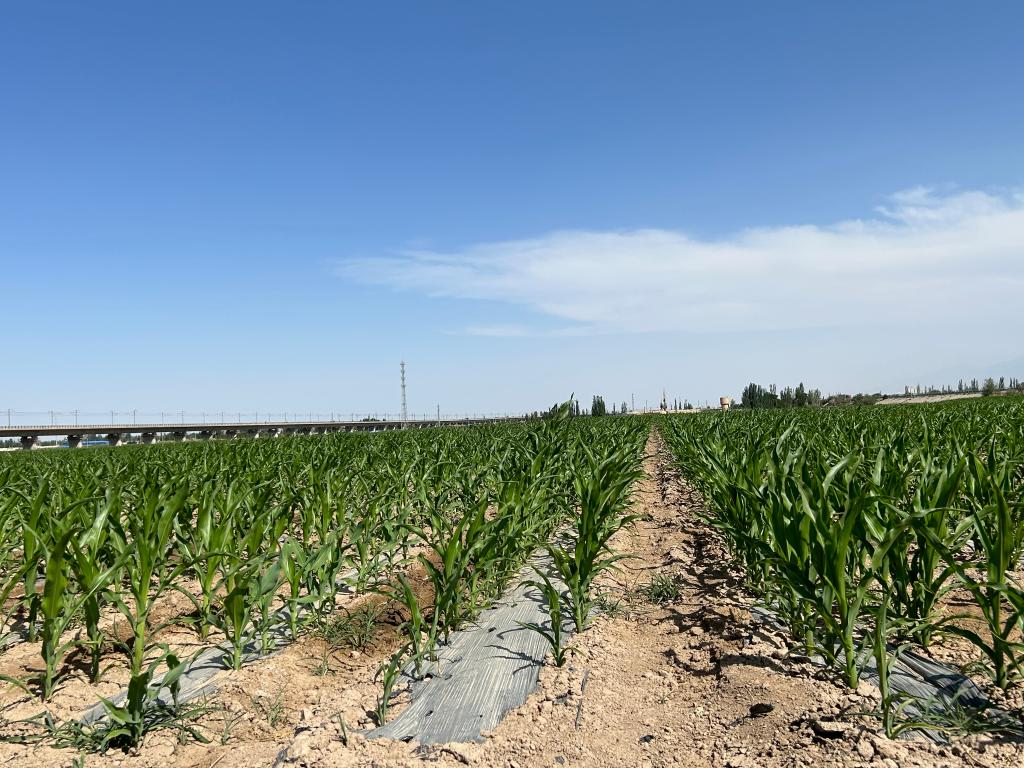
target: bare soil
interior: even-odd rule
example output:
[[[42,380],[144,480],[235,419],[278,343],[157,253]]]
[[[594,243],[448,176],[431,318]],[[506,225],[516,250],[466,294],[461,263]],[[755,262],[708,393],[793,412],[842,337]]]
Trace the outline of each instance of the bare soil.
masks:
[[[155,733],[137,755],[114,753],[86,757],[89,768],[241,768],[245,766],[544,766],[708,766],[781,768],[785,766],[1024,766],[1024,745],[976,735],[942,747],[920,738],[890,741],[877,732],[877,719],[852,714],[874,708],[877,691],[865,684],[852,693],[827,672],[789,651],[785,639],[750,616],[751,599],[746,595],[719,539],[697,516],[701,501],[672,468],[666,447],[654,433],[632,509],[643,517],[615,538],[615,547],[632,555],[603,585],[605,613],[572,642],[573,654],[564,668],[544,667],[537,691],[479,743],[432,745],[366,739],[357,729],[369,727],[379,689],[373,674],[398,640],[386,631],[379,643],[361,651],[329,652],[321,638],[307,637],[267,660],[220,678],[220,688],[208,703],[219,708],[199,721],[211,744],[182,743],[171,733]],[[72,765],[73,752],[0,744],[0,764],[20,768]],[[641,596],[656,574],[673,578],[679,589],[678,597],[663,605],[652,604]]]
[[[951,393],[923,395],[895,395],[882,398],[876,404],[892,405],[901,404],[917,404],[943,402],[953,400],[977,398],[981,397],[981,393]]]

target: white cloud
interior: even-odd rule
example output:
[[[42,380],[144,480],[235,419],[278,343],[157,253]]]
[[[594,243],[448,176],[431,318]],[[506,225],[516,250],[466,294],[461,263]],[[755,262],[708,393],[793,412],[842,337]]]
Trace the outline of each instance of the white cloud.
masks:
[[[530,329],[525,326],[514,324],[500,324],[498,325],[475,325],[467,327],[463,332],[469,335],[489,337],[521,337],[531,335]]]
[[[585,329],[579,326],[552,328],[544,328],[532,327],[521,324],[487,324],[483,325],[471,325],[457,332],[461,334],[488,337],[535,337],[539,336],[552,337],[563,337],[585,335]]]
[[[454,252],[410,251],[395,257],[345,260],[337,268],[342,276],[433,296],[494,301],[529,309],[570,326],[555,333],[682,331],[706,332],[902,324],[915,326],[949,322],[1012,321],[1024,293],[1024,194],[1000,196],[974,190],[941,194],[929,188],[915,188],[891,196],[873,219],[843,221],[831,226],[784,226],[745,230],[721,239],[702,240],[671,230],[561,231],[537,238],[478,244]],[[465,330],[476,335],[519,336],[535,332],[525,326],[477,325]]]

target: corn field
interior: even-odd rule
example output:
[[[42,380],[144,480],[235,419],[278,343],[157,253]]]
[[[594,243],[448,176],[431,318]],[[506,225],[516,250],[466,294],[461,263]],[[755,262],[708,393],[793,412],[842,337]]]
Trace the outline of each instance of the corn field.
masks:
[[[179,684],[197,645],[218,644],[234,669],[325,625],[345,595],[380,595],[401,608],[398,649],[379,665],[376,722],[384,725],[401,675],[422,676],[438,650],[519,580],[532,556],[543,551],[550,566],[526,581],[542,594],[552,622],[527,625],[550,643],[556,665],[564,664],[563,627],[585,630],[592,615],[596,579],[621,558],[609,545],[614,534],[635,519],[629,510],[651,424],[657,424],[683,473],[704,497],[706,520],[721,533],[748,587],[787,629],[802,652],[825,659],[852,688],[871,664],[880,682],[886,732],[923,725],[904,716],[905,699],[888,688],[887,675],[899,654],[956,640],[974,649],[993,690],[1014,687],[1024,679],[1024,399],[1003,398],[977,402],[903,407],[712,413],[654,418],[571,418],[568,405],[542,421],[477,427],[10,454],[0,457],[0,603],[3,607],[2,647],[28,643],[38,649],[38,673],[2,678],[44,708],[30,738],[79,749],[137,748],[152,731],[168,729],[202,739],[191,722],[199,707],[176,700]],[[98,686],[113,669],[125,685],[123,699],[95,698],[105,712],[101,721],[55,720],[45,708],[76,674]],[[159,608],[172,596],[183,596],[189,609],[169,616]]]
[[[1020,582],[1024,539],[1024,399],[1002,398],[983,401],[882,409],[860,408],[717,413],[665,419],[660,427],[682,470],[706,499],[708,520],[722,534],[749,587],[767,604],[799,644],[835,665],[849,686],[856,687],[866,662],[873,659],[880,676],[887,731],[897,730],[898,697],[887,689],[887,673],[900,650],[913,646],[926,649],[946,636],[962,638],[974,647],[995,688],[1005,689],[1024,677],[1024,585]]]
[[[383,681],[379,720],[384,721],[397,670],[411,663],[419,668],[436,647],[503,593],[532,553],[547,546],[563,556],[577,625],[586,621],[593,573],[611,565],[606,539],[624,520],[622,513],[643,455],[649,425],[641,419],[571,420],[566,406],[555,417],[521,424],[384,433],[12,454],[0,458],[0,591],[8,641],[37,644],[42,663],[38,676],[4,681],[45,703],[62,687],[70,654],[86,658],[90,681],[99,681],[113,660],[126,667],[127,695],[119,704],[102,698],[106,716],[99,724],[40,722],[48,738],[64,743],[137,748],[147,733],[162,728],[186,729],[186,708],[159,702],[156,691],[175,688],[188,660],[162,638],[168,619],[156,620],[155,607],[170,593],[184,594],[192,609],[168,622],[204,641],[214,638],[229,649],[232,666],[241,666],[253,646],[268,651],[280,633],[297,638],[333,611],[340,592],[379,592],[405,606],[404,646],[381,670]],[[586,553],[582,562],[553,543],[556,530],[577,530],[573,522],[580,508],[586,521],[570,544]],[[423,606],[405,576],[413,566],[423,569],[430,589]],[[127,637],[110,633],[111,623],[128,628]]]

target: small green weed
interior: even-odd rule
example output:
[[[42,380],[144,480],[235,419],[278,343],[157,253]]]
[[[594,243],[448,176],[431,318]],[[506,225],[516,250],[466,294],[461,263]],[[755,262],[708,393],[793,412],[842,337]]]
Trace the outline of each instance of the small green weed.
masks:
[[[626,608],[623,604],[623,598],[608,591],[603,591],[596,594],[594,598],[594,607],[596,611],[610,618],[621,618],[626,616],[628,612]]]
[[[352,610],[343,609],[343,613],[326,621],[321,631],[322,637],[332,649],[342,649],[363,650],[372,644],[377,634],[379,620],[385,609],[385,604],[359,606]]]
[[[233,730],[236,726],[245,716],[245,712],[232,712],[225,708],[221,711],[222,719],[222,726],[218,737],[220,745],[226,745],[231,738]]]
[[[268,724],[272,728],[277,727],[284,719],[286,713],[283,698],[283,693],[279,692],[272,697],[259,696],[250,698],[253,705],[265,718]]]
[[[327,676],[335,674],[335,670],[331,666],[331,656],[332,652],[329,648],[324,650],[321,659],[312,667],[311,671],[316,675],[322,678]]]
[[[638,594],[649,603],[660,605],[668,605],[678,600],[682,593],[678,576],[660,573],[652,578],[651,582],[638,588]]]

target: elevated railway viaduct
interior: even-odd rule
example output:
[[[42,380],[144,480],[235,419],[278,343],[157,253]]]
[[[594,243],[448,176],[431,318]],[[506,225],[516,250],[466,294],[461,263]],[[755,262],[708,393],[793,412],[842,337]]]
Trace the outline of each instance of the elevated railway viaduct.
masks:
[[[176,440],[250,437],[256,438],[286,435],[310,435],[337,432],[370,432],[452,426],[460,426],[511,421],[522,421],[522,417],[499,417],[495,418],[467,418],[432,420],[389,421],[373,420],[351,421],[284,421],[160,424],[112,424],[21,426],[0,427],[0,439],[19,438],[23,449],[39,447],[40,437],[66,437],[69,448],[80,448],[89,437],[104,439],[111,445],[121,445],[130,435],[139,435],[141,444],[155,444],[159,438]]]

